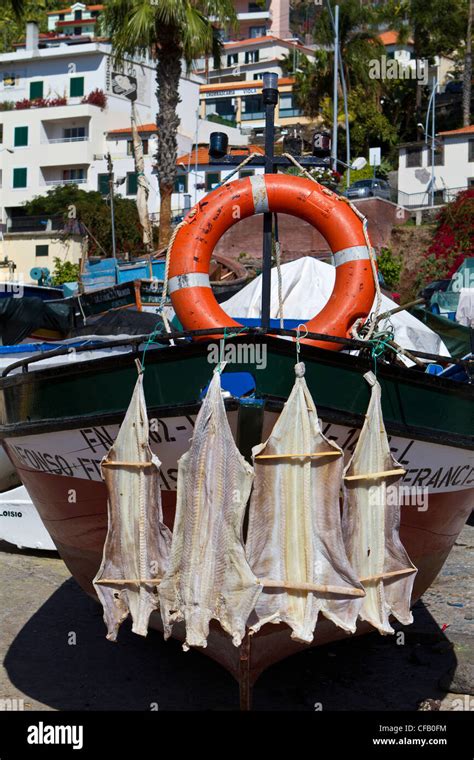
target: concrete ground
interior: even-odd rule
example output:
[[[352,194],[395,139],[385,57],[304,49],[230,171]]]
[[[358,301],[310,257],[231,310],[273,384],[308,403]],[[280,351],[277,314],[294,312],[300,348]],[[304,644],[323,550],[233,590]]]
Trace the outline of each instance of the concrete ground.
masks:
[[[183,653],[179,644],[172,640],[165,643],[159,633],[151,632],[145,640],[133,634],[125,623],[116,645],[107,641],[100,607],[83,593],[55,553],[25,552],[0,541],[0,584],[2,591],[0,626],[0,700],[20,699],[25,710],[229,710],[238,709],[238,691],[235,682],[223,669],[197,652]],[[322,710],[474,710],[473,644],[474,640],[474,588],[472,582],[474,562],[474,527],[466,525],[438,579],[414,609],[415,624],[397,628],[406,635],[383,637],[376,633],[307,651],[279,663],[262,675],[254,689],[253,709],[305,711]]]

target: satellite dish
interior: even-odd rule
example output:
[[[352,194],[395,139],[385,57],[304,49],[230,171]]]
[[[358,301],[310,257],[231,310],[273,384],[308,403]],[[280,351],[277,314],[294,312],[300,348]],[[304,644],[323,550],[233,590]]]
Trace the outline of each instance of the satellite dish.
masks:
[[[367,160],[363,157],[357,157],[353,162],[351,166],[352,171],[353,170],[358,171],[364,168],[367,164]]]
[[[39,285],[44,285],[48,280],[50,276],[50,272],[48,268],[44,267],[45,268],[35,267],[30,270],[30,276],[32,280],[36,280]]]

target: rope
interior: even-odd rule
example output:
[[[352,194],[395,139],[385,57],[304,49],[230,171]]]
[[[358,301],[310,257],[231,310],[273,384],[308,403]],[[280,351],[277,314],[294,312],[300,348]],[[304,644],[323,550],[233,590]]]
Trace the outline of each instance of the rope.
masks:
[[[376,303],[375,310],[367,320],[368,328],[367,332],[362,337],[357,331],[359,326],[364,320],[360,318],[354,324],[351,330],[351,334],[359,340],[369,340],[373,334],[376,326],[377,318],[381,307],[382,299],[376,264],[376,258],[370,240],[368,233],[368,220],[357,208],[351,201],[343,196],[337,196],[331,191],[320,184],[292,155],[288,153],[281,154],[297,167],[301,173],[319,186],[322,192],[328,195],[335,196],[337,200],[345,202],[363,223],[363,233],[369,255],[376,294]]]
[[[216,190],[228,182],[231,178],[233,176],[252,160],[255,157],[261,157],[261,154],[257,152],[253,152],[246,157],[236,168],[219,183],[212,189]]]
[[[281,273],[281,245],[278,236],[278,230],[277,213],[274,214],[275,222],[275,238],[274,242],[278,284],[278,294],[279,308],[278,313],[280,321],[280,328],[284,330],[283,305],[282,274]]]

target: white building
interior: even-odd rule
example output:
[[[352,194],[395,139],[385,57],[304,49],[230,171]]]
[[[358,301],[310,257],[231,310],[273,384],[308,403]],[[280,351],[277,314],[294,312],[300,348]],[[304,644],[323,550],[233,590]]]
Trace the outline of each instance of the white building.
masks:
[[[236,167],[223,164],[210,163],[208,145],[200,145],[196,151],[196,147],[190,152],[178,157],[178,175],[175,188],[181,199],[188,195],[192,206],[202,200],[204,196],[229,177]],[[253,153],[264,155],[264,151],[261,147],[254,145],[249,145],[245,147],[230,147],[229,153],[244,160],[247,156]],[[264,173],[264,167],[256,167],[250,162],[235,174],[231,179],[237,179]]]
[[[227,42],[223,46],[223,52],[220,63],[220,68],[215,69],[212,64],[212,60],[207,62],[208,66],[206,71],[206,62],[203,58],[196,66],[196,71],[207,79],[208,84],[217,83],[260,80],[264,72],[272,72],[277,74],[280,79],[286,74],[282,64],[284,58],[289,57],[296,68],[301,55],[305,56],[310,60],[314,60],[314,49],[301,45],[298,39],[284,40],[269,34],[260,37]]]
[[[469,187],[474,187],[474,125],[471,126],[439,133],[436,140],[434,170],[435,205],[451,200],[459,192]],[[432,175],[432,163],[431,142],[427,145],[423,143],[411,143],[400,146],[398,176],[398,204],[407,207],[418,207],[430,205],[430,190]]]
[[[39,35],[37,25],[29,22],[25,42],[18,45],[15,52],[0,54],[0,222],[5,228],[12,216],[21,215],[23,203],[57,185],[77,183],[87,190],[96,190],[103,186],[102,177],[106,171],[105,155],[110,150],[113,160],[121,158],[121,150],[107,136],[114,130],[130,130],[130,105],[115,71],[110,43],[90,36],[59,35],[52,29],[49,35]],[[189,151],[194,143],[208,140],[210,132],[216,130],[216,124],[198,119],[201,78],[183,69],[180,86],[178,153]],[[142,59],[125,62],[124,74],[137,79],[136,109],[139,123],[156,134],[155,120],[158,108],[156,94],[156,68],[152,62]],[[57,17],[86,12],[90,14],[98,13],[100,7],[75,3],[69,12],[50,14],[50,24],[63,24]],[[156,173],[152,170],[150,156],[149,173],[152,190],[150,197],[150,212],[155,213],[159,208]],[[117,175],[133,173],[133,156],[127,154],[127,142],[122,140],[126,165],[115,168]],[[231,144],[245,144],[248,139],[230,127],[218,127],[228,133]],[[117,193],[133,195],[133,178],[117,188]],[[106,106],[99,101],[106,95]]]

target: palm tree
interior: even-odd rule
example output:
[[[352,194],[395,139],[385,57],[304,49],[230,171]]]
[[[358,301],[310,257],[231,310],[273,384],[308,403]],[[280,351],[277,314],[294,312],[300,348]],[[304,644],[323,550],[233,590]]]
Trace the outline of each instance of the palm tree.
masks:
[[[359,0],[339,0],[340,9],[339,22],[339,36],[340,48],[348,91],[349,93],[353,87],[362,85],[368,89],[374,89],[374,82],[369,73],[369,61],[381,55],[384,51],[376,26],[376,12],[369,6],[362,6]],[[325,7],[316,21],[314,33],[314,42],[329,48],[333,45],[334,33],[329,13]]]
[[[220,45],[216,28],[235,23],[234,5],[231,0],[132,0],[108,0],[104,15],[105,28],[112,41],[116,59],[120,60],[126,55],[147,54],[156,62],[156,76],[158,107],[156,121],[159,135],[157,157],[160,204],[160,244],[167,244],[171,234],[171,198],[176,177],[177,145],[179,86],[183,58],[189,67],[194,59],[211,53],[217,58]]]

